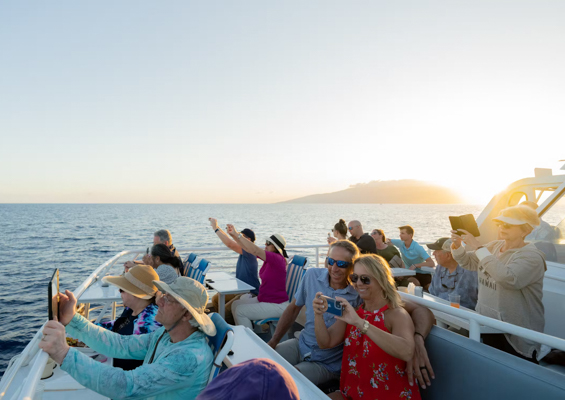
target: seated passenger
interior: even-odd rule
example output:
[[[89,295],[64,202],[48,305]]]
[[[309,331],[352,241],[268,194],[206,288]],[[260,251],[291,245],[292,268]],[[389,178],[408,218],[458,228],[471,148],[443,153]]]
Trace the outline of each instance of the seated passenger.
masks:
[[[300,400],[298,389],[291,375],[282,367],[270,359],[262,358],[256,358],[238,364],[229,368],[216,377],[197,398],[197,400],[217,400],[221,399],[238,400]]]
[[[252,320],[280,317],[282,313],[288,304],[288,295],[286,291],[286,262],[287,254],[285,249],[286,243],[285,239],[279,234],[272,235],[266,242],[264,250],[245,238],[242,233],[237,232],[233,225],[227,224],[228,233],[242,249],[264,261],[259,273],[261,280],[258,296],[245,295],[232,303],[232,311],[236,324],[251,328],[253,328]]]
[[[170,285],[176,278],[180,276],[180,272],[183,267],[182,261],[171,253],[168,247],[162,243],[152,246],[149,259],[149,265],[153,267],[159,276],[159,280],[160,280]]]
[[[118,287],[123,301],[124,310],[121,316],[115,320],[96,324],[102,327],[122,335],[137,335],[150,333],[163,326],[154,319],[158,311],[158,307],[155,303],[155,297],[157,289],[152,282],[160,279],[152,267],[144,265],[137,265],[132,268],[122,276],[106,276],[101,281],[106,282]],[[113,366],[121,368],[125,370],[132,370],[143,364],[143,360],[113,358]]]
[[[217,219],[213,218],[209,218],[212,227],[215,233],[226,246],[235,252],[239,254],[236,266],[236,278],[256,288],[250,291],[256,297],[259,293],[260,283],[258,273],[258,264],[256,256],[246,251],[226,234],[218,225]],[[230,324],[234,324],[234,320],[231,309],[233,301],[237,300],[242,295],[234,294],[227,294],[225,297],[225,320]],[[241,233],[243,238],[255,243],[255,234],[251,229],[245,228]],[[215,309],[219,310],[219,294],[216,293],[212,299],[212,303]]]
[[[377,254],[377,249],[374,241],[369,234],[363,232],[363,228],[361,223],[356,220],[351,220],[348,225],[348,229],[351,235],[348,240],[356,244],[362,254]]]
[[[341,371],[340,391],[332,393],[329,397],[335,399],[403,399],[420,399],[419,388],[411,387],[405,372],[407,362],[412,359],[415,351],[414,334],[414,326],[409,314],[402,308],[402,301],[395,287],[393,278],[387,263],[382,257],[373,255],[363,255],[354,262],[354,273],[349,276],[364,303],[356,309],[344,298],[336,296],[336,300],[342,301],[343,313],[341,317],[333,316],[337,321],[328,328],[324,320],[328,306],[327,299],[317,297],[313,300],[316,338],[320,348],[332,348],[344,342]]]
[[[153,242],[154,245],[159,244],[163,244],[167,246],[173,256],[177,257],[182,266],[182,260],[177,250],[173,244],[171,233],[167,230],[163,229],[157,231],[154,233]],[[126,270],[132,267],[136,264],[149,265],[150,256],[149,253],[143,256],[142,260],[131,261],[127,261],[124,265],[126,268]],[[183,271],[181,271],[181,275],[184,275]]]
[[[437,265],[429,289],[429,293],[445,300],[449,300],[449,294],[460,295],[460,304],[464,307],[474,310],[476,306],[478,293],[478,279],[476,271],[470,271],[463,268],[455,261],[451,253],[451,239],[445,237],[438,239],[434,244],[428,244],[427,247],[434,250],[433,254],[437,262]]]
[[[407,225],[397,228],[400,230],[399,239],[389,239],[386,243],[391,243],[398,247],[401,253],[404,264],[408,268],[416,271],[416,279],[423,288],[426,290],[431,282],[431,273],[422,270],[419,268],[424,266],[433,268],[435,266],[434,262],[423,247],[413,240],[414,230],[411,226]]]
[[[384,258],[389,264],[390,268],[405,268],[404,264],[401,258],[401,255],[399,251],[394,245],[390,245],[386,243],[386,237],[383,230],[379,229],[374,229],[370,236],[374,239],[377,249],[377,254]]]
[[[346,240],[347,238],[348,227],[347,226],[344,219],[340,219],[334,226],[332,230],[332,235],[334,236],[328,236],[327,242],[330,244],[338,240]]]
[[[43,331],[44,337],[38,346],[45,351],[60,365],[62,370],[66,372],[82,385],[106,397],[114,399],[155,397],[156,400],[193,400],[206,386],[213,362],[213,354],[207,342],[206,335],[216,335],[216,327],[205,312],[208,297],[205,287],[198,282],[187,277],[179,277],[170,286],[160,281],[153,282],[160,291],[157,295],[158,312],[155,319],[164,326],[153,332],[148,334],[126,336],[117,334],[95,325],[76,313],[76,298],[68,289],[65,294],[60,293],[59,322],[52,320],[47,322]],[[126,371],[97,362],[74,348],[69,348],[65,339],[65,328],[69,335],[82,341],[95,351],[110,357],[144,360],[143,365],[131,371]]]
[[[343,348],[342,344],[328,349],[321,349],[316,340],[315,327],[315,316],[312,303],[318,291],[329,297],[339,296],[348,300],[350,304],[360,304],[359,295],[350,284],[349,276],[353,269],[353,262],[359,255],[359,250],[354,244],[346,240],[341,240],[332,244],[325,264],[326,268],[311,268],[307,270],[294,298],[281,317],[277,325],[276,330],[268,344],[272,347],[311,381],[318,386],[334,379],[339,378]],[[430,384],[430,378],[434,377],[424,344],[424,339],[428,334],[432,327],[434,319],[433,314],[426,308],[407,302],[404,306],[411,316],[416,329],[414,340],[418,349],[406,369],[410,382],[413,382],[414,374],[423,388]],[[280,343],[281,339],[291,327],[304,306],[306,306],[306,324],[300,335],[299,339],[291,339]],[[336,321],[331,315],[325,314],[323,319],[328,328]]]
[[[478,281],[479,287],[476,311],[483,315],[543,333],[545,323],[543,301],[543,281],[546,268],[544,254],[531,243],[527,243],[523,240],[540,222],[536,211],[524,205],[519,205],[504,209],[499,216],[493,219],[498,225],[499,239],[483,245],[478,240],[466,231],[460,237],[456,231],[452,231],[452,243],[451,248],[454,259],[464,268],[478,272]],[[540,345],[527,339],[508,334],[482,334],[483,343],[538,364],[536,356],[540,351]],[[463,240],[467,246],[460,246]]]

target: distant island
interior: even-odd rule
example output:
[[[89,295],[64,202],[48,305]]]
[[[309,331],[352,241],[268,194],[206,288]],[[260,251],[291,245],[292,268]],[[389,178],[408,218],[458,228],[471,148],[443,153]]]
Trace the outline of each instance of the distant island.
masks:
[[[281,203],[331,203],[378,204],[457,204],[464,203],[464,200],[452,190],[445,187],[427,182],[415,180],[400,180],[380,181],[381,180],[352,185],[347,189],[331,193],[317,194],[307,196],[283,202]]]

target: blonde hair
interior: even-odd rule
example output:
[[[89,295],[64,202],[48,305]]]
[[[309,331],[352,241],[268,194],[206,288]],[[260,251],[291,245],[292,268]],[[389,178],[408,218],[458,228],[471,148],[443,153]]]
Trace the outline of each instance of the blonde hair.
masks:
[[[505,220],[499,217],[505,217],[521,221],[523,224],[518,225],[521,227],[522,231],[528,234],[536,227],[540,225],[540,219],[538,214],[536,210],[532,208],[527,205],[520,204],[520,205],[513,206],[502,210],[498,218],[494,218],[494,221],[501,220],[499,221],[505,222]]]
[[[389,266],[385,259],[381,256],[370,254],[362,255],[354,261],[354,265],[361,264],[366,268],[370,276],[376,280],[382,288],[384,297],[388,301],[391,308],[396,308],[402,306],[403,303],[401,298],[396,289],[393,276]]]

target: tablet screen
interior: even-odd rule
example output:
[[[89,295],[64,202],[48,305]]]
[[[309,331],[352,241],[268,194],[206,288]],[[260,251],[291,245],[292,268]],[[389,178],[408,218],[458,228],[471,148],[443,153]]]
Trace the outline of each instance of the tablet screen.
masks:
[[[49,320],[58,319],[59,293],[59,271],[57,268],[54,272],[52,277],[49,283],[48,290],[48,298]]]

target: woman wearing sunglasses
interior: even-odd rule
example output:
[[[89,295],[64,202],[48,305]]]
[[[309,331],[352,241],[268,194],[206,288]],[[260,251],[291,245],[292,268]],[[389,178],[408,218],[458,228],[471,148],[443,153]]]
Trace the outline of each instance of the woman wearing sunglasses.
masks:
[[[137,335],[150,333],[162,326],[155,319],[158,309],[155,300],[157,289],[153,282],[155,280],[159,280],[159,276],[152,267],[144,265],[137,265],[132,268],[122,276],[108,276],[103,278],[103,281],[118,287],[123,301],[124,310],[121,316],[115,320],[98,324],[107,329],[122,335]],[[125,370],[132,370],[143,364],[143,360],[121,359],[114,358],[112,366],[121,368]]]
[[[545,256],[534,244],[525,242],[525,238],[540,222],[537,212],[531,208],[523,205],[518,205],[502,210],[500,215],[492,220],[498,224],[499,239],[483,245],[466,230],[461,236],[452,230],[452,242],[451,249],[453,257],[463,268],[478,272],[478,298],[476,311],[483,315],[543,333],[545,323],[542,299],[543,291],[543,280],[546,268]],[[518,336],[506,334],[482,334],[483,343],[536,363],[540,350],[540,345]],[[462,240],[467,246],[461,246]]]
[[[341,297],[335,297],[341,302],[343,313],[330,328],[326,327],[323,317],[328,308],[326,299],[316,298],[313,302],[316,338],[320,348],[331,348],[344,342],[340,383],[340,391],[332,393],[329,397],[335,399],[358,399],[363,398],[378,399],[420,399],[418,385],[410,386],[406,371],[406,362],[412,359],[415,347],[414,338],[414,326],[410,315],[403,309],[401,299],[395,288],[394,281],[387,263],[382,257],[374,255],[363,255],[354,262],[354,268],[350,278],[363,303],[356,311],[351,304]]]

